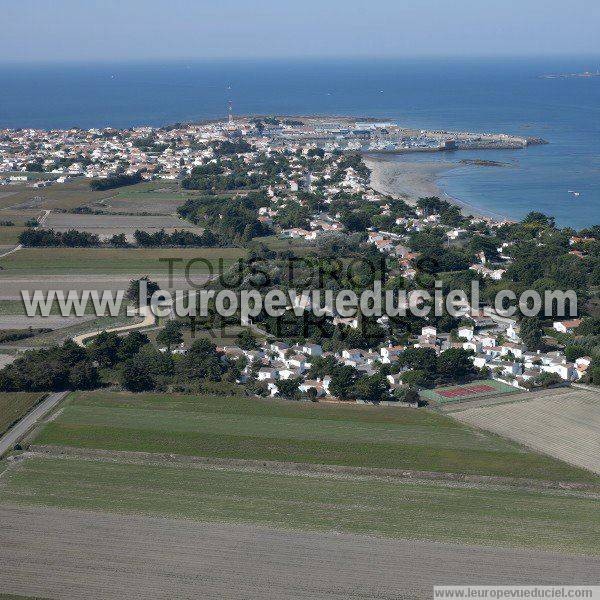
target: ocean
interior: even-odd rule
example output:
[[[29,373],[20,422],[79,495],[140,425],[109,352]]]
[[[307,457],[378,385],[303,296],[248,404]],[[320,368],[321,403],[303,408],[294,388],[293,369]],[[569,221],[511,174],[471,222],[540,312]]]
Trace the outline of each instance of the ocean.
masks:
[[[595,71],[600,64],[600,58],[574,58],[530,59],[324,60],[230,61],[73,65],[0,65],[0,128],[34,127],[45,128],[158,125],[226,116],[228,99],[232,99],[234,114],[351,115],[389,119],[410,127],[500,132],[543,137],[551,143],[546,146],[536,146],[523,150],[431,155],[416,160],[454,160],[458,166],[441,176],[439,183],[446,193],[492,214],[519,219],[532,209],[553,215],[561,226],[579,228],[600,222],[600,78],[543,79],[542,74]],[[507,162],[507,167],[485,167],[461,166],[460,159],[474,157]]]

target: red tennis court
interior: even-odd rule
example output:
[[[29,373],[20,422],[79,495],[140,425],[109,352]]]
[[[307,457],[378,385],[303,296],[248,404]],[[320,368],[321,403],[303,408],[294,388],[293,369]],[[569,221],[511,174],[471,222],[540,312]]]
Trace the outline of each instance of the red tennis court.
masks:
[[[437,394],[443,397],[448,398],[452,398],[461,397],[478,394],[496,391],[496,389],[490,385],[482,384],[483,385],[464,386],[451,389],[443,391],[436,391]]]

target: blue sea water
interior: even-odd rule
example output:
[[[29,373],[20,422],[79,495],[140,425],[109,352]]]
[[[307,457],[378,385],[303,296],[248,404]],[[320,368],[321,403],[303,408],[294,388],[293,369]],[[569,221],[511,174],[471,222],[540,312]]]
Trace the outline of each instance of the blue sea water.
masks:
[[[507,168],[460,166],[444,174],[439,182],[448,194],[494,214],[518,218],[535,209],[554,215],[560,225],[579,228],[600,222],[600,78],[543,79],[538,76],[549,73],[571,73],[598,69],[600,58],[526,59],[330,60],[230,61],[72,65],[0,65],[0,127],[32,127],[47,128],[154,125],[225,116],[230,97],[237,114],[335,114],[388,118],[411,127],[503,132],[544,137],[551,144],[515,151],[485,151],[475,156],[511,163]],[[432,160],[459,160],[474,153],[435,156]],[[576,198],[568,190],[581,192]]]

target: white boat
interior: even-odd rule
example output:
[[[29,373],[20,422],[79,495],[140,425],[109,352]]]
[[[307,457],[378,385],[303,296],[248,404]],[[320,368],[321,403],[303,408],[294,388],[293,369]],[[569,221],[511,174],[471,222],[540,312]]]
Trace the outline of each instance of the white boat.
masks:
[[[569,193],[577,197],[578,196],[580,196],[580,192],[575,191],[571,190],[568,190],[568,194]]]

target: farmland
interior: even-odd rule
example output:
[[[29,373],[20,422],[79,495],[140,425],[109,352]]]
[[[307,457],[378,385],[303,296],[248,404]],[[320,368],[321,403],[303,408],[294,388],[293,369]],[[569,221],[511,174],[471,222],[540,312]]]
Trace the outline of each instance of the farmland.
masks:
[[[175,213],[178,207],[182,205],[188,197],[193,196],[192,192],[179,192],[176,184],[167,184],[163,181],[152,185],[144,184],[133,186],[120,190],[109,198],[95,201],[89,206],[97,211],[114,213],[171,215]]]
[[[36,404],[40,401],[43,395],[38,393],[0,393],[0,434],[4,433],[13,423],[22,417]]]
[[[11,193],[0,199],[0,215],[4,215],[2,209],[36,209],[40,208],[49,209],[72,209],[96,200],[110,196],[114,192],[97,192],[90,190],[89,180],[82,178],[74,181],[62,184],[55,184],[49,187],[37,189],[22,185],[14,185],[6,189]]]
[[[226,267],[243,254],[243,250],[231,248],[199,249],[150,249],[144,248],[122,249],[96,248],[26,248],[16,253],[1,259],[0,264],[3,270],[0,279],[5,277],[30,275],[80,274],[84,275],[107,274],[142,274],[165,273],[169,270],[166,259],[179,259],[175,271],[182,271],[186,261],[198,260],[191,272],[206,273],[209,268],[198,259],[210,261],[217,270],[220,258]]]
[[[0,586],[12,593],[56,597],[123,598],[135,592],[162,598],[190,596],[245,598],[263,597],[267,587],[284,599],[328,597],[333,584],[343,597],[360,592],[364,597],[397,598],[399,589],[411,597],[424,597],[435,583],[591,583],[599,567],[600,520],[597,509],[600,478],[429,410],[299,403],[234,396],[234,386],[211,383],[203,395],[130,394],[107,391],[74,393],[31,438],[31,450],[0,472],[0,517],[5,525],[0,533]],[[472,478],[428,478],[425,474],[406,477],[379,472],[375,467],[459,473]],[[509,479],[484,479],[478,475],[506,475]]]
[[[3,476],[0,497],[1,503],[175,517],[207,522],[255,523],[283,528],[375,534],[408,539],[436,540],[513,547],[529,547],[598,554],[597,537],[600,533],[600,517],[590,518],[597,502],[591,497],[565,494],[559,491],[489,490],[466,487],[452,488],[431,483],[409,483],[373,478],[350,478],[320,477],[174,466],[40,457],[34,456],[9,469]],[[518,513],[506,509],[513,505],[520,505]]]
[[[527,396],[513,397],[522,401],[494,405],[469,408],[452,414],[458,420],[496,433],[567,462],[600,474],[600,395],[595,391],[577,390],[556,390],[533,397]]]
[[[105,237],[121,233],[132,235],[136,229],[143,230],[151,233],[163,229],[170,231],[177,229],[186,229],[201,233],[202,229],[196,227],[192,224],[175,216],[160,216],[156,215],[148,216],[113,215],[50,213],[43,226],[59,231],[66,231],[70,229],[76,229],[80,231],[85,231]]]
[[[112,600],[134,597],[168,600],[179,598],[314,600],[326,598],[377,598],[381,600],[404,598],[430,598],[433,584],[557,584],[595,584],[599,561],[596,557],[570,556],[526,550],[460,546],[451,544],[386,539],[350,534],[285,531],[253,525],[198,523],[193,521],[34,507],[0,507],[0,519],[3,524],[0,547],[0,588],[23,595],[73,599]]]
[[[433,412],[391,407],[385,408],[266,401],[241,397],[145,394],[135,395],[124,393],[93,392],[75,394],[60,416],[45,427],[36,443],[67,446],[230,458],[239,458],[432,471],[570,481],[599,481],[592,474],[522,448],[516,444],[472,429]]]
[[[0,226],[0,246],[7,245],[13,245],[17,243],[19,234],[25,229],[23,227],[11,226]]]

